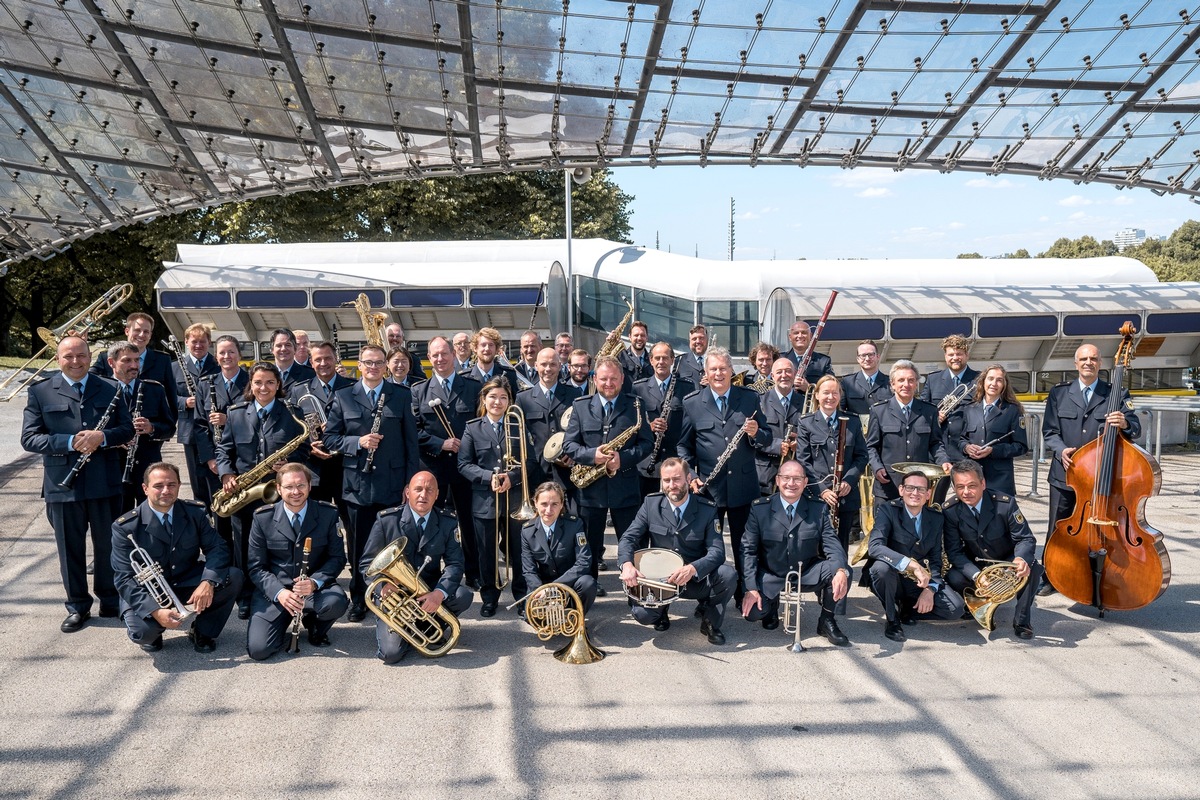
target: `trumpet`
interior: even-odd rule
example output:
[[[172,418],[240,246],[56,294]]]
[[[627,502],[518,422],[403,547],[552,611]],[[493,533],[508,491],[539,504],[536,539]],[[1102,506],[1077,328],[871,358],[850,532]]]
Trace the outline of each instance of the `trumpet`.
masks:
[[[783,609],[782,625],[784,632],[794,634],[794,641],[790,648],[791,652],[796,653],[804,652],[805,649],[801,641],[799,618],[801,607],[801,582],[799,570],[791,570],[786,574],[784,587],[779,596],[778,600]]]
[[[960,383],[954,390],[942,398],[938,406],[938,412],[940,416],[945,417],[954,411],[969,395],[973,388],[974,384]]]
[[[149,592],[152,598],[162,609],[172,611],[182,626],[189,625],[197,614],[193,609],[183,603],[173,590],[166,579],[161,565],[152,558],[148,551],[138,545],[132,534],[126,534],[132,545],[130,556],[130,565],[134,572],[134,579]]]
[[[114,286],[99,298],[66,322],[52,330],[40,327],[36,331],[45,344],[0,384],[0,391],[5,388],[35,362],[45,357],[48,359],[16,386],[11,393],[1,398],[0,401],[7,402],[38,380],[44,371],[54,363],[56,353],[46,357],[47,350],[56,349],[59,339],[70,333],[85,337],[88,331],[110,315],[133,295],[133,287],[131,282]]]
[[[309,429],[309,445],[314,448],[320,448],[324,452],[323,438],[328,420],[323,401],[311,394],[304,394],[297,399],[296,404],[302,413],[305,422]],[[328,455],[337,455],[337,452],[332,452]]]
[[[561,635],[571,637],[571,641],[555,652],[554,657],[561,662],[572,664],[589,664],[602,660],[606,655],[593,646],[587,636],[582,602],[578,595],[570,586],[560,583],[548,583],[539,587],[508,607],[510,609],[523,602],[525,606],[525,618],[541,641],[547,641],[554,636]]]

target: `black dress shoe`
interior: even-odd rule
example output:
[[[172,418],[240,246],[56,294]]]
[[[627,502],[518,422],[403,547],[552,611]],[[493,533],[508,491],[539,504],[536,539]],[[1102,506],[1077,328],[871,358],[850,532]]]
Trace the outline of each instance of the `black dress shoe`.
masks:
[[[216,648],[216,640],[211,637],[198,633],[193,629],[188,632],[188,637],[191,641],[196,652],[203,653],[212,653]]]
[[[85,623],[91,617],[90,612],[78,612],[70,614],[64,619],[60,626],[61,631],[65,633],[75,632],[83,628]]]
[[[237,614],[238,619],[245,620],[249,619],[251,615],[251,609],[249,604],[239,604]]]
[[[477,592],[480,588],[480,584],[479,580],[475,578],[470,578],[466,583],[467,587],[473,591],[473,592]]]
[[[605,560],[601,559],[598,565],[598,571],[606,571],[610,568]]]
[[[915,609],[910,609],[900,613],[900,622],[906,625],[917,625],[917,618]]]
[[[347,616],[348,621],[352,623],[362,622],[365,619],[367,610],[365,605],[353,604],[351,606]]]
[[[726,639],[722,631],[711,624],[707,618],[701,623],[701,633],[707,636],[709,643],[716,645],[722,645],[726,643]]]
[[[310,644],[316,647],[327,647],[331,646],[331,641],[327,634],[310,631],[307,638]]]
[[[1014,631],[1017,637],[1024,640],[1028,640],[1033,638],[1033,630],[1030,625],[1014,624]]]
[[[102,618],[115,618],[119,616],[119,609],[115,607],[110,608],[106,607],[101,607],[97,615]]]
[[[654,629],[660,632],[668,630],[671,624],[669,617],[665,615],[654,623]]]
[[[156,638],[149,642],[140,644],[141,649],[145,652],[152,653],[161,651],[163,647],[163,638],[161,634]]]
[[[493,602],[494,603],[484,603],[481,608],[481,616],[488,618],[494,617],[497,611],[498,604]]]
[[[771,615],[764,617],[761,621],[762,627],[767,630],[776,630],[779,626],[779,619],[777,615]]]
[[[837,646],[847,646],[851,643],[846,635],[841,631],[834,618],[830,617],[821,617],[818,622],[817,631],[818,635],[824,636],[828,641]]]
[[[597,584],[596,591],[596,597],[604,597],[608,595],[605,589]]]
[[[898,622],[890,622],[886,624],[884,634],[887,638],[893,641],[900,642],[906,641],[906,636],[904,632],[902,624]]]
[[[1047,580],[1043,580],[1041,585],[1037,591],[1037,596],[1042,597],[1046,597],[1057,593],[1056,588]]]

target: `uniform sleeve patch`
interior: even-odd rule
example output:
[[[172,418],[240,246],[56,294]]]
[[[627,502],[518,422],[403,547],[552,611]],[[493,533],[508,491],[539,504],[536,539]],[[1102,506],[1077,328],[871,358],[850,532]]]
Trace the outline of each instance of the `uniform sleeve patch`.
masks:
[[[579,532],[577,535],[577,542],[580,547],[587,547],[588,544],[585,532]]]
[[[1026,428],[1026,420],[1024,416],[1022,416],[1019,420],[1019,426],[1022,430]]]
[[[1022,514],[1018,509],[1013,516],[1018,524],[1025,524],[1025,519]]]

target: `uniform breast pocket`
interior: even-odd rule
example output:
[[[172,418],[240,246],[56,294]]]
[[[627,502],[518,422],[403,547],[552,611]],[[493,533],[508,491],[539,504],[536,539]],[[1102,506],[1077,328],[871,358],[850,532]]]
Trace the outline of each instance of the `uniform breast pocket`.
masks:
[[[66,403],[50,403],[42,406],[43,413],[50,416],[73,415],[72,407]]]
[[[1058,413],[1058,417],[1061,419],[1068,419],[1073,420],[1078,419],[1078,413],[1074,410],[1060,410]]]
[[[361,409],[356,407],[352,408],[343,408],[343,418],[347,429],[354,429],[362,420],[364,415]]]
[[[762,532],[761,539],[765,542],[777,543],[782,542],[786,539],[786,532],[778,526],[772,526]]]
[[[929,434],[931,431],[931,426],[928,420],[923,417],[915,419],[912,426],[912,431],[917,434]]]
[[[903,434],[903,425],[898,421],[887,420],[880,425],[882,431],[884,435],[898,436]]]

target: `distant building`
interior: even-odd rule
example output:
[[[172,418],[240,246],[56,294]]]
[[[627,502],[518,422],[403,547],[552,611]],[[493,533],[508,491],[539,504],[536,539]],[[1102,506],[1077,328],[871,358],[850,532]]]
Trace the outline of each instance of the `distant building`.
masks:
[[[1140,245],[1148,238],[1144,229],[1130,228],[1119,230],[1113,237],[1113,242],[1116,246],[1119,252],[1124,251],[1127,247]]]

